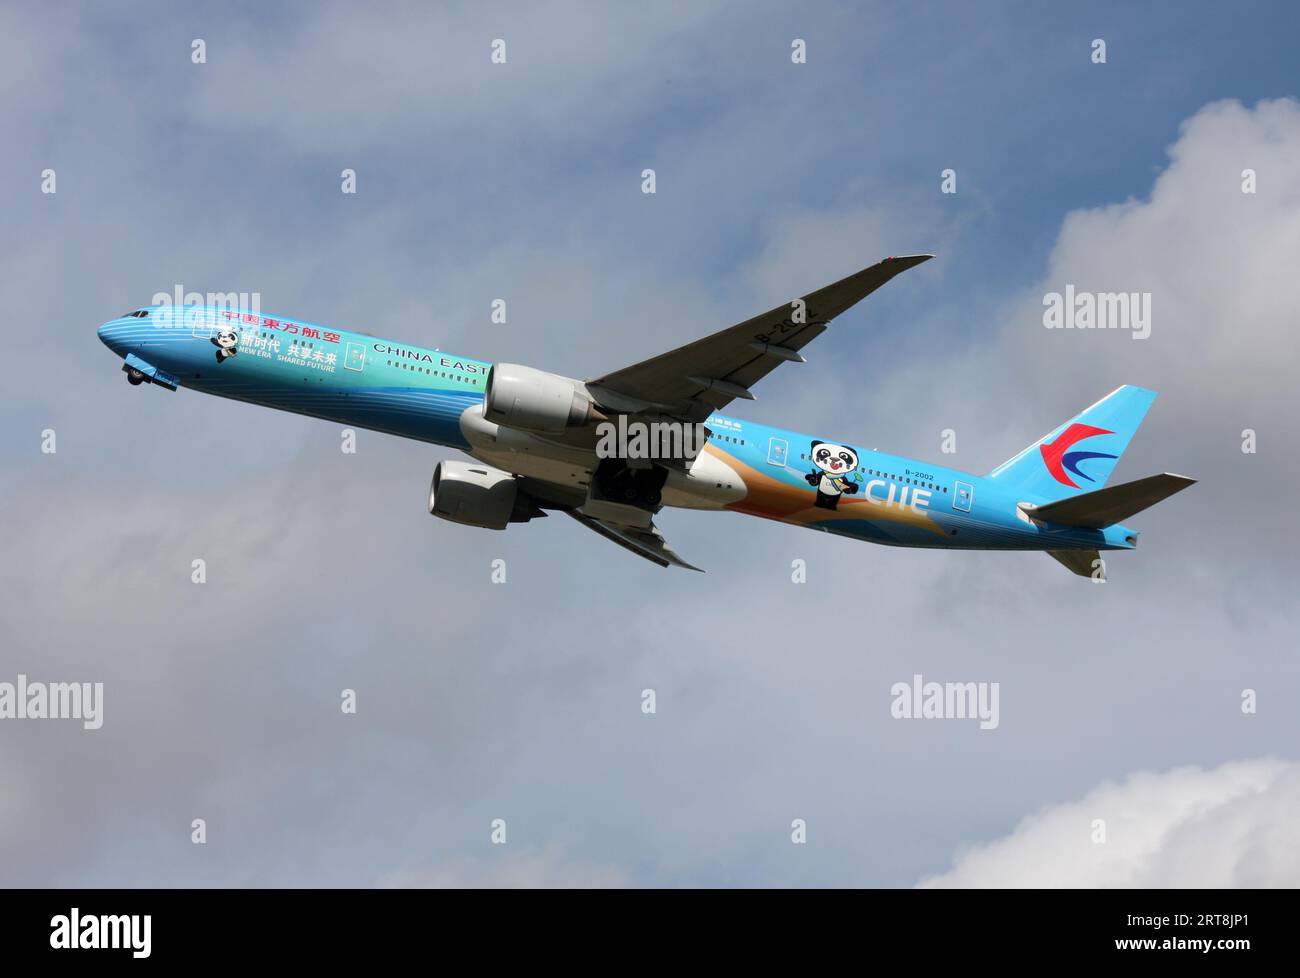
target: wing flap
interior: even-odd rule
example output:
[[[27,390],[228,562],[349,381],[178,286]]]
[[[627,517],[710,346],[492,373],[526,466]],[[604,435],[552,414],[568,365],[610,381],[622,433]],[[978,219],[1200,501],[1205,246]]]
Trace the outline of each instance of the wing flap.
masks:
[[[621,526],[587,516],[571,509],[568,514],[582,524],[614,543],[662,567],[675,566],[694,571],[702,570],[682,560],[667,544],[659,529],[652,524],[645,529]]]

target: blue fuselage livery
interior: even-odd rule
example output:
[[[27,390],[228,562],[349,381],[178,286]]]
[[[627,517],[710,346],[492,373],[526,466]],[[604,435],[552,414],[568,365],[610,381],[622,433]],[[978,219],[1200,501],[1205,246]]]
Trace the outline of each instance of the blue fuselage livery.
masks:
[[[139,310],[100,326],[99,339],[121,358],[131,383],[195,390],[461,450],[480,463],[442,462],[435,473],[430,512],[454,521],[496,529],[559,509],[627,548],[658,563],[690,567],[669,549],[650,518],[664,507],[732,510],[877,543],[910,547],[1047,551],[1078,574],[1100,578],[1098,551],[1133,549],[1138,535],[1119,521],[1173,491],[1161,475],[1104,490],[1105,481],[1155,396],[1142,388],[1123,386],[987,475],[978,475],[857,445],[798,433],[722,414],[715,405],[750,394],[740,382],[753,361],[802,361],[786,319],[758,333],[723,379],[721,367],[693,363],[723,356],[689,347],[598,380],[582,382],[513,365],[492,363],[375,336],[238,310],[161,305]],[[707,434],[700,449],[682,458],[641,462],[600,456],[595,432],[619,415],[641,421],[685,420]],[[697,400],[683,401],[672,390],[698,388]]]
[[[295,320],[192,307],[154,306],[146,317],[121,319],[100,328],[100,338],[131,365],[137,360],[173,376],[177,386],[461,449],[469,448],[457,426],[464,408],[481,400],[489,364],[356,333],[328,330]],[[219,356],[224,349],[211,341],[225,328],[237,333],[233,356]]]

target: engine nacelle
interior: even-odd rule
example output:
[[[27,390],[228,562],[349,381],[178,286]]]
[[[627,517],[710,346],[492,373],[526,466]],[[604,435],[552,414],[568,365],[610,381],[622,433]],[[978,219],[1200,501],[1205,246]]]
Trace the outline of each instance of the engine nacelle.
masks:
[[[572,428],[582,427],[602,417],[577,381],[558,375],[519,365],[502,363],[494,365],[489,371],[484,402],[485,418],[497,424],[531,431],[557,433]]]
[[[484,528],[502,530],[511,522],[524,522],[545,514],[532,499],[518,490],[518,481],[511,473],[478,463],[442,460],[435,468],[430,490],[429,509],[431,514],[453,522]]]

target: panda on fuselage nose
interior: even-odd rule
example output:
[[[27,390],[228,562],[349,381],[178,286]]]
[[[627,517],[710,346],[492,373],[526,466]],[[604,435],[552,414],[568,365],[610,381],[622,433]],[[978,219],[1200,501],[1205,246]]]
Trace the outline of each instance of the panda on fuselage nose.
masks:
[[[855,450],[846,446],[818,441],[812,441],[810,457],[817,469],[805,476],[806,481],[817,490],[815,503],[817,507],[836,510],[841,494],[856,494],[859,490],[859,485],[852,477],[856,470],[859,460]]]
[[[211,338],[211,342],[217,347],[216,356],[217,363],[221,363],[226,359],[235,355],[238,351],[238,329],[228,325],[218,329],[217,334]]]

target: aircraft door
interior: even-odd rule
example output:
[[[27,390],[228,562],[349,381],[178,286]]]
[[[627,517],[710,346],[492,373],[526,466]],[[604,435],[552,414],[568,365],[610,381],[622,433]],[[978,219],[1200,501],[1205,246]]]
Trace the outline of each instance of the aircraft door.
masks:
[[[191,337],[201,339],[210,339],[218,325],[216,317],[208,312],[197,307],[188,307],[185,314],[191,328]]]
[[[973,504],[973,486],[965,482],[959,481],[955,483],[952,505],[953,509],[962,512],[970,512]]]
[[[787,465],[788,455],[788,445],[786,440],[773,437],[769,443],[769,450],[767,460],[768,464],[783,467]]]

